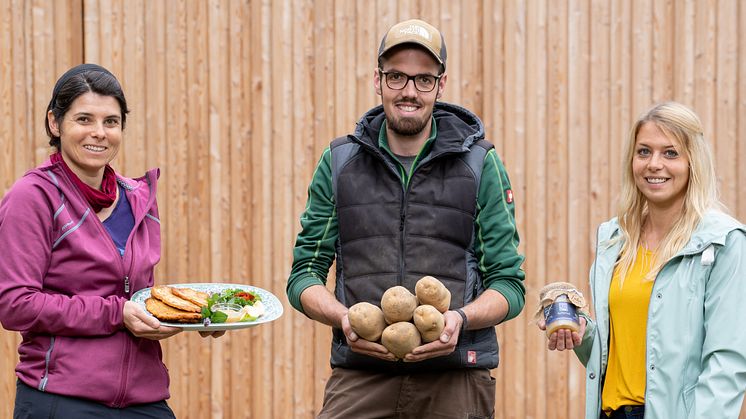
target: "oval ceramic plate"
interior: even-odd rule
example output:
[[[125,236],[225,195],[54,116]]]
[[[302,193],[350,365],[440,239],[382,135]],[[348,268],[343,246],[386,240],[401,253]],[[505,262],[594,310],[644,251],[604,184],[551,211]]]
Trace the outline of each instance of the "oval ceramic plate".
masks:
[[[215,283],[184,283],[180,284],[167,284],[171,287],[182,287],[189,288],[211,294],[221,292],[227,289],[241,289],[245,291],[253,291],[259,296],[266,309],[265,313],[254,321],[246,322],[222,323],[214,323],[206,326],[202,323],[173,323],[160,321],[163,325],[180,328],[186,331],[217,331],[247,328],[270,322],[280,317],[283,313],[283,306],[277,297],[268,291],[260,288],[243,284]],[[145,300],[150,297],[150,292],[151,288],[145,288],[136,292],[131,296],[131,301],[138,303],[149,314],[150,314],[145,308]]]

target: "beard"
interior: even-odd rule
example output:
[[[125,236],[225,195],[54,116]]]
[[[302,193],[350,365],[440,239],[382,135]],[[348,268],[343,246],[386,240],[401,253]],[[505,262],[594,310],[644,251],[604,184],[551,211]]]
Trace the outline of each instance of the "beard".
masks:
[[[386,117],[387,126],[395,133],[402,136],[413,136],[423,131],[432,117],[432,114],[426,116],[421,119],[410,117],[398,117],[388,110],[384,108],[384,112]]]

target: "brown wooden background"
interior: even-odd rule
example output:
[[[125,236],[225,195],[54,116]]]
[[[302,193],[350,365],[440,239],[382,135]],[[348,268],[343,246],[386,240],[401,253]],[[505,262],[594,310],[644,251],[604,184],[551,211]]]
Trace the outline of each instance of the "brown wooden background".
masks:
[[[125,132],[125,146],[113,166],[131,176],[158,165],[162,170],[159,198],[164,242],[158,282],[238,281],[271,290],[282,299],[287,314],[270,325],[229,333],[219,340],[203,340],[195,333],[184,333],[164,342],[166,362],[172,378],[170,403],[179,418],[310,418],[318,411],[327,377],[330,331],[290,309],[284,292],[293,244],[312,171],[321,152],[331,139],[351,131],[360,114],[379,102],[371,83],[379,39],[388,27],[403,18],[420,17],[442,28],[448,47],[448,83],[444,98],[478,113],[511,174],[527,275],[527,308],[520,317],[498,328],[501,349],[496,408],[497,418],[580,418],[584,403],[584,371],[573,355],[545,351],[545,337],[528,321],[542,283],[566,279],[586,288],[596,224],[613,215],[620,178],[621,146],[633,118],[655,101],[674,98],[695,108],[715,146],[722,197],[734,214],[746,219],[746,147],[741,140],[746,132],[746,5],[736,0],[667,1],[623,0],[490,1],[370,0],[172,0],[0,0],[0,193],[49,154],[42,121],[55,79],[72,65],[96,61],[119,76],[132,109]],[[0,418],[11,416],[18,334],[0,330]]]

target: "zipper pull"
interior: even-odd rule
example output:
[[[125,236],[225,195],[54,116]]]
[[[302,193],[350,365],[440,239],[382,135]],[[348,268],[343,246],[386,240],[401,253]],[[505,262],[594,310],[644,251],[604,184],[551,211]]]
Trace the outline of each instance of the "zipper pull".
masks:
[[[129,294],[130,290],[129,276],[125,276],[124,279],[124,289],[125,293]]]

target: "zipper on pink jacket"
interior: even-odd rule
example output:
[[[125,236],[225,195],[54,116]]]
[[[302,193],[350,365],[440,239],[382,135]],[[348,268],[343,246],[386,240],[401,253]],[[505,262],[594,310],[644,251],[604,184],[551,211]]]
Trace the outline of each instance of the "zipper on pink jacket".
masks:
[[[122,378],[120,382],[120,387],[116,398],[115,399],[113,406],[117,408],[121,407],[124,398],[126,385],[129,370],[128,363],[129,365],[130,349],[131,345],[127,344],[125,347],[125,352],[122,361]]]
[[[114,403],[114,407],[121,407],[125,394],[127,383],[129,368],[130,349],[131,345],[125,345],[125,351],[122,362],[122,374],[119,391]],[[131,241],[137,228],[143,221],[148,213],[147,211],[153,204],[155,197],[153,193],[150,177],[146,174],[147,181],[150,193],[145,207],[146,209],[145,214],[136,218],[134,227],[127,241],[126,248],[130,250],[131,253],[134,253],[134,249],[131,245]],[[129,276],[125,275],[124,280],[125,293],[129,296],[130,288]],[[134,261],[134,255],[132,255],[130,261],[131,261],[129,271],[131,274]],[[113,240],[110,240],[113,246]],[[121,264],[124,265],[123,259]],[[124,189],[128,189],[126,185]]]
[[[51,356],[55,343],[55,336],[51,336],[49,349],[46,351],[45,358],[45,366],[44,373],[40,382],[38,386],[38,390],[44,392],[46,388],[48,380],[49,367]]]

